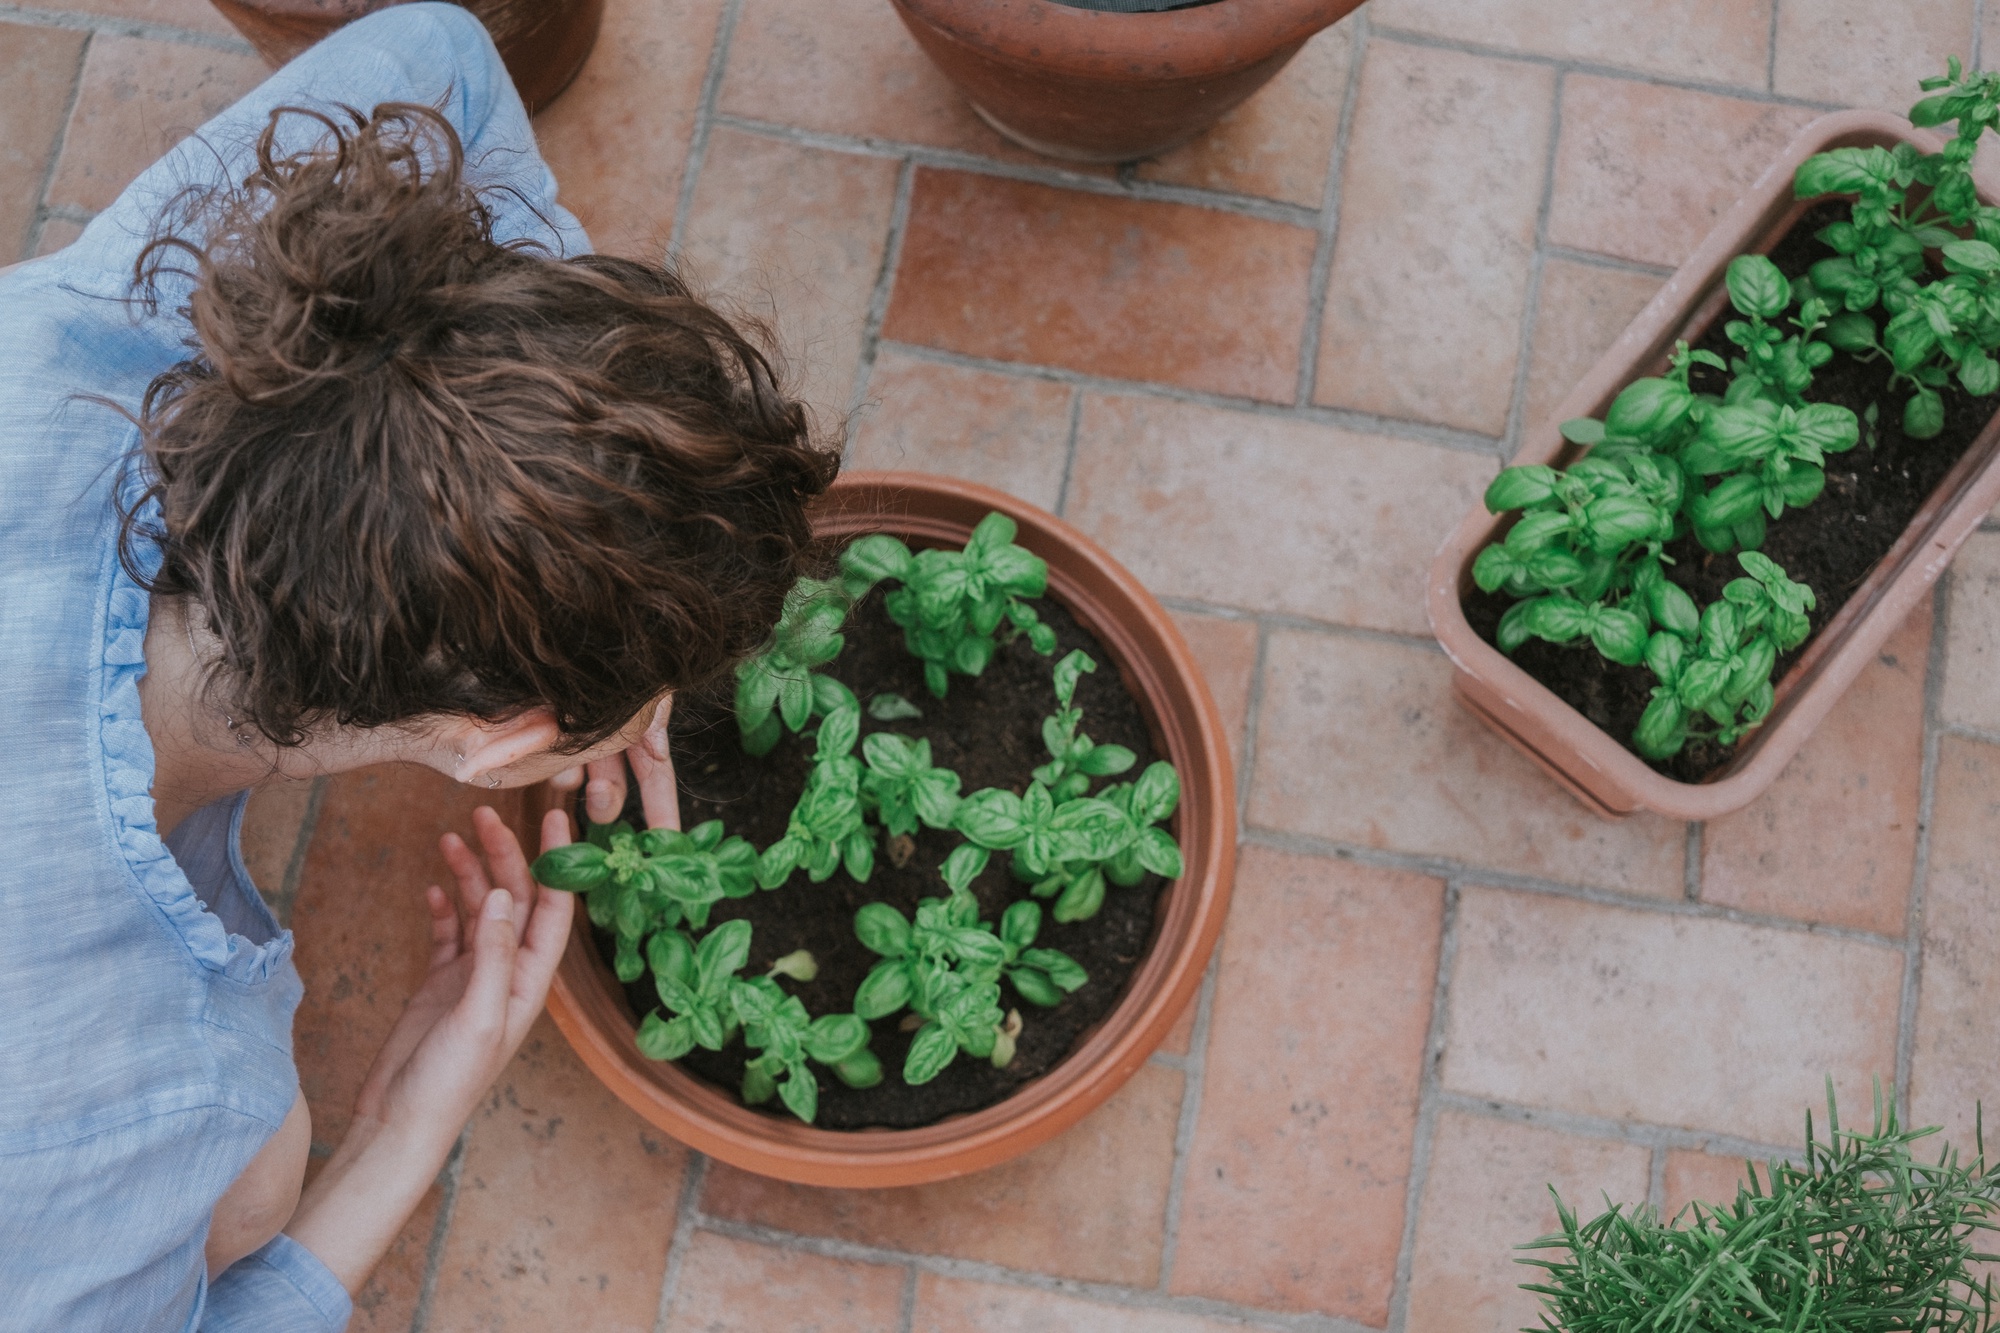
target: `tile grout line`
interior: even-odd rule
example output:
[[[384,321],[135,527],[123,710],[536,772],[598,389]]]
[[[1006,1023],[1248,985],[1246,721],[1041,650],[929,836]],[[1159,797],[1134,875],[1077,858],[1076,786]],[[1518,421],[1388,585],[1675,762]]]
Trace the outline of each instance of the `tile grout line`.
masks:
[[[887,1267],[906,1267],[920,1274],[1076,1297],[1124,1309],[1196,1315],[1287,1333],[1384,1333],[1344,1317],[1263,1309],[1202,1297],[1163,1297],[1151,1289],[1122,1286],[1109,1282],[1059,1277],[1033,1270],[1010,1268],[986,1261],[899,1251],[875,1245],[704,1215],[699,1226],[712,1234],[792,1252]]]
[[[1702,901],[1705,821],[1694,820],[1686,823],[1683,882],[1684,898],[1691,903],[1698,903]]]
[[[253,56],[258,54],[252,45],[240,37],[226,37],[154,22],[4,3],[0,3],[0,21],[113,36],[124,36]]]
[[[1226,939],[1219,936],[1194,1001],[1195,1015],[1187,1054],[1182,1058],[1183,1090],[1176,1127],[1159,1262],[1159,1273],[1154,1289],[1163,1297],[1171,1296],[1170,1286],[1178,1248],[1178,1235],[1188,1167],[1198,1124],[1205,1078],[1205,1067],[1214,996]]]
[[[1942,746],[1941,701],[1948,661],[1948,636],[1951,620],[1953,573],[1948,569],[1941,574],[1933,590],[1933,630],[1927,658],[1924,697],[1924,733],[1920,773],[1918,825],[1903,940],[1905,963],[1899,997],[1893,1094],[1905,1122],[1909,1121],[1917,1011],[1921,988],[1923,917],[1935,807],[1936,784]]]
[[[455,1204],[472,1129],[470,1120],[458,1137],[441,1173],[441,1196],[439,1209],[426,1250],[423,1274],[408,1333],[425,1333],[435,1292],[449,1230],[455,1214]]]
[[[687,1249],[695,1232],[703,1223],[698,1201],[705,1182],[710,1159],[698,1152],[692,1152],[677,1208],[675,1225],[662,1277],[653,1333],[666,1333]]]
[[[20,258],[24,260],[33,256],[40,246],[50,211],[49,194],[67,139],[67,135],[81,92],[85,64],[95,41],[95,31],[87,31],[78,51],[73,79],[56,134],[52,142],[36,196],[36,204]]]
[[[1371,30],[1378,38],[1400,44],[1455,52],[1491,59],[1559,68],[1567,72],[1676,90],[1731,97],[1752,102],[1792,106],[1824,112],[1847,109],[1844,105],[1779,94],[1766,89],[1663,75],[1581,59],[1508,50],[1412,30],[1375,25]]]
[[[1983,35],[1986,0],[1973,0],[1972,23],[1972,35],[1969,53],[1969,68],[1976,71],[1983,69]]]
[[[1237,774],[1237,813],[1239,850],[1247,829],[1258,736],[1266,690],[1269,651],[1270,625],[1261,617],[1256,620],[1257,639],[1253,660],[1250,691],[1246,706],[1239,767]]]
[[[1562,111],[1567,73],[1558,67],[1553,78],[1548,141],[1545,153],[1543,188],[1538,203],[1517,344],[1517,364],[1499,452],[1503,460],[1511,460],[1519,449],[1530,379],[1532,349],[1539,316],[1550,217],[1562,129]]]
[[[1697,1151],[1712,1155],[1761,1160],[1777,1157],[1791,1159],[1801,1151],[1793,1146],[1768,1144],[1728,1134],[1634,1120],[1621,1120],[1508,1101],[1498,1098],[1440,1088],[1436,1093],[1440,1106],[1453,1112],[1487,1120],[1542,1127],[1576,1137],[1662,1149]]]
[[[892,294],[907,224],[914,170],[914,164],[905,158],[898,170],[881,263],[864,317],[859,358],[851,387],[844,426],[849,426],[865,400],[879,351],[880,333]]]
[[[1032,378],[1076,385],[1099,393],[1156,398],[1337,428],[1357,433],[1386,435],[1493,458],[1503,442],[1497,437],[1408,419],[1380,416],[1348,409],[1280,403],[1239,397],[1156,382],[1118,379],[1049,365],[1002,360],[884,338],[880,344],[911,358],[937,364],[1020,378]]]
[[[1078,447],[1084,390],[1081,385],[1073,385],[1069,407],[1064,462],[1053,512],[1059,517],[1064,517],[1069,497]]]
[[[727,128],[804,147],[855,155],[908,159],[917,166],[1022,182],[1102,196],[1192,207],[1244,216],[1306,230],[1316,229],[1320,220],[1316,209],[1252,195],[1115,176],[1090,175],[1037,164],[1004,161],[961,150],[943,149],[919,143],[809,129],[718,111],[712,122]]]
[[[280,886],[274,911],[281,925],[289,929],[304,868],[324,805],[331,777],[323,774],[314,779]]]
[[[1665,279],[1671,278],[1676,270],[1672,267],[1648,263],[1605,253],[1585,250],[1553,243],[1545,243],[1543,247],[1546,257],[1570,263],[1613,271]]]
[[[1289,629],[1380,643],[1442,655],[1443,650],[1433,635],[1406,631],[1393,631],[1320,620],[1288,612],[1263,610],[1206,602],[1201,599],[1168,595],[1156,597],[1168,609],[1232,620],[1255,622],[1271,629]]]
[[[1301,337],[1294,405],[1309,406],[1316,390],[1317,367],[1332,258],[1338,234],[1344,172],[1354,124],[1369,35],[1368,16],[1365,10],[1356,14],[1347,78],[1334,142],[1329,153],[1318,214],[1318,235],[1308,276],[1307,307]]]
[[[677,194],[674,218],[667,246],[667,261],[672,262],[681,252],[711,129],[717,117],[715,108],[735,28],[744,0],[728,0],[719,19],[702,85],[682,177]]]
[[[906,1265],[902,1289],[898,1325],[898,1333],[913,1333],[917,1299],[918,1271],[914,1265]]]
[[[1427,1184],[1441,1089],[1439,1067],[1445,1050],[1449,1003],[1449,984],[1458,948],[1458,910],[1461,892],[1458,882],[1446,880],[1436,974],[1420,1075],[1417,1118],[1413,1132],[1402,1229],[1392,1283],[1387,1333],[1402,1333],[1407,1325],[1415,1251],[1423,1191]]]
[[[1650,1150],[1648,1196],[1646,1202],[1657,1215],[1665,1209],[1666,1166],[1669,1149],[1655,1144]]]
[[[1775,95],[1775,75],[1780,17],[1778,12],[1782,0],[1771,0],[1771,7],[1767,40],[1766,77],[1766,90]]]
[[[1893,951],[1905,950],[1905,940],[1847,927],[1752,913],[1708,903],[1688,903],[1684,897],[1652,897],[1626,894],[1584,885],[1567,884],[1472,865],[1445,857],[1366,847],[1252,824],[1244,829],[1240,842],[1299,854],[1325,857],[1402,870],[1504,892],[1526,893],[1576,900],[1600,906],[1741,925],[1842,940]]]

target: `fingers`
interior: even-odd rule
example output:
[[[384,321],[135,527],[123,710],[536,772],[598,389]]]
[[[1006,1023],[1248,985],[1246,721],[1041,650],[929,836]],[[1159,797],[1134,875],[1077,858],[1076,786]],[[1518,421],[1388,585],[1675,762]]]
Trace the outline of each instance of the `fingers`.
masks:
[[[588,779],[585,786],[585,813],[593,823],[605,824],[615,822],[623,808],[627,792],[624,758],[614,755],[606,759],[592,761],[587,767]]]
[[[508,1013],[508,1033],[510,1041],[519,1041],[542,1009],[554,975],[566,950],[575,909],[576,895],[543,888],[516,959]]]
[[[528,862],[514,833],[491,807],[482,806],[475,810],[473,818],[475,830],[485,854],[489,878],[493,884],[508,891],[523,909],[533,902],[532,881]],[[517,937],[526,927],[527,910],[516,911]]]
[[[449,832],[441,836],[439,843],[440,849],[458,884],[460,899],[468,913],[477,916],[491,887],[482,861],[458,834]]]
[[[549,779],[550,786],[559,794],[567,794],[575,791],[582,786],[585,779],[585,773],[582,765],[563,770]]]
[[[430,934],[432,947],[429,966],[434,969],[450,962],[458,956],[460,949],[460,922],[458,912],[443,889],[436,885],[429,885],[424,894],[430,917]]]
[[[544,816],[541,828],[541,848],[545,852],[570,844],[573,840],[572,827],[566,811],[559,807],[548,811]]]
[[[473,965],[464,993],[453,1011],[454,1018],[478,1039],[498,1042],[505,1039],[517,946],[515,901],[505,889],[489,892],[473,929]]]
[[[639,787],[647,827],[655,828],[681,829],[677,785],[671,757],[654,758],[644,746],[637,746],[626,752]]]
[[[669,736],[668,729],[673,701],[673,694],[666,695],[657,707],[652,721],[641,738],[639,748],[653,759],[665,762],[669,757]]]

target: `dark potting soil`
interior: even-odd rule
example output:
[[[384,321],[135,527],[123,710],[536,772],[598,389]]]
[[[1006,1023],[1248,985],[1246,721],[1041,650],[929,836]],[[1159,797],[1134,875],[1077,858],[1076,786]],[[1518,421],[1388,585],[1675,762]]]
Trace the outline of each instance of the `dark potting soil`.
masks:
[[[1900,429],[1907,390],[1889,391],[1890,366],[1884,356],[1867,363],[1840,352],[1816,373],[1807,398],[1847,406],[1863,419],[1861,445],[1826,459],[1827,487],[1813,503],[1770,523],[1762,552],[1816,594],[1812,638],[1778,660],[1772,680],[1782,678],[1893,544],[1994,415],[1996,399],[1972,397],[1953,381],[1943,392],[1946,424],[1932,440],[1910,440]],[[1627,748],[1656,683],[1648,669],[1610,663],[1587,644],[1562,646],[1532,639],[1512,655],[1518,665]],[[1666,547],[1669,578],[1687,590],[1701,607],[1721,598],[1723,586],[1743,573],[1735,555],[1711,554],[1689,533]],[[1769,254],[1786,277],[1796,277],[1832,253],[1813,233],[1847,216],[1848,203],[1832,200],[1810,209]],[[1736,748],[1696,739],[1666,761],[1646,761],[1658,771],[1681,782],[1698,782],[1731,762]],[[1473,589],[1461,602],[1472,628],[1489,643],[1495,642],[1499,619],[1514,599]],[[1739,350],[1727,340],[1722,325],[1736,314],[1727,308],[1695,344],[1727,360]],[[1711,367],[1697,366],[1690,382],[1697,391],[1722,394],[1730,376]],[[1880,405],[1873,441],[1864,414],[1872,402]]]
[[[844,652],[826,671],[850,687],[865,705],[876,693],[897,693],[924,711],[921,719],[881,723],[864,715],[863,731],[890,730],[931,741],[933,764],[959,773],[965,794],[990,786],[1024,792],[1032,769],[1046,761],[1040,722],[1055,709],[1051,667],[1073,649],[1083,649],[1100,665],[1081,680],[1074,699],[1084,711],[1082,730],[1098,742],[1123,744],[1139,757],[1127,781],[1155,757],[1145,720],[1098,641],[1050,598],[1035,604],[1058,638],[1054,654],[1038,656],[1023,637],[1002,645],[982,677],[952,676],[947,699],[937,700],[924,687],[922,668],[883,609],[878,589],[849,618]],[[1068,925],[1054,922],[1045,900],[1038,946],[1059,949],[1083,966],[1090,980],[1052,1010],[1030,1005],[1002,981],[1002,1008],[1018,1009],[1024,1023],[1013,1062],[1003,1070],[962,1053],[932,1082],[911,1088],[900,1074],[913,1033],[901,1030],[902,1014],[873,1022],[871,1048],[883,1064],[886,1078],[872,1089],[853,1090],[818,1065],[821,1129],[914,1128],[996,1103],[1061,1061],[1114,1007],[1152,938],[1156,904],[1166,881],[1151,875],[1133,888],[1110,887],[1098,916]],[[921,827],[907,848],[878,846],[874,871],[865,885],[841,871],[815,885],[801,869],[780,889],[716,904],[710,925],[742,917],[754,927],[748,975],[762,974],[777,959],[801,948],[811,950],[820,968],[813,983],[779,980],[815,1016],[850,1010],[856,988],[880,959],[858,942],[853,926],[856,911],[868,902],[884,901],[911,917],[919,901],[948,893],[936,870],[962,837]],[[726,692],[719,698],[677,700],[670,730],[684,829],[715,818],[762,850],[782,837],[810,767],[811,743],[789,734],[765,757],[744,754]],[[973,884],[983,919],[993,922],[1028,890],[1012,878],[1002,853]],[[747,1052],[740,1039],[718,1053],[696,1048],[681,1066],[735,1095]],[[660,1007],[649,972],[624,989],[636,1015]],[[644,823],[634,794],[623,815],[637,827]],[[599,929],[597,945],[608,959],[613,938]]]

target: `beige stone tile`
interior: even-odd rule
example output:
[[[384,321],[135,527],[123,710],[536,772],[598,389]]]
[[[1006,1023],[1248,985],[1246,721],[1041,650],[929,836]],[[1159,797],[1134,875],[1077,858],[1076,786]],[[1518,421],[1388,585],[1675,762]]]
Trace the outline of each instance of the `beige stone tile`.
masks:
[[[82,234],[85,225],[65,218],[51,218],[44,221],[36,249],[37,256],[53,253],[71,244]]]
[[[0,139],[0,266],[26,257],[46,175],[83,57],[86,34],[11,22],[0,22],[0,123],[7,131]]]
[[[1525,433],[1555,424],[1549,418],[1570,391],[1646,305],[1664,281],[1651,275],[1551,257],[1544,264],[1531,343],[1525,401],[1520,422]]]
[[[1349,18],[1315,36],[1271,82],[1194,141],[1138,165],[1138,178],[1266,197],[1317,209],[1321,202],[1351,65],[1354,21]]]
[[[860,357],[868,307],[880,269],[895,192],[897,166],[892,160],[822,151],[719,127],[710,137],[683,240],[691,276],[732,308],[773,324],[793,389],[810,405],[823,429],[835,428],[844,419]]]
[[[1240,764],[1248,712],[1257,664],[1259,631],[1256,622],[1173,610],[1169,613],[1185,638],[1208,683],[1230,739],[1232,750]]]
[[[851,467],[940,473],[994,486],[1051,511],[1059,505],[1068,451],[1073,388],[1040,377],[1007,375],[926,361],[889,347],[881,350],[871,374],[866,400],[852,428],[848,462]]]
[[[443,1199],[442,1185],[433,1184],[358,1292],[353,1295],[354,1314],[344,1333],[408,1333],[421,1299],[431,1245]]]
[[[922,1274],[918,1282],[913,1333],[1201,1333],[1230,1333],[1243,1327],[1239,1322],[1136,1306],[1121,1306],[1043,1290]]]
[[[1943,686],[1939,713],[1947,721],[2000,732],[2000,533],[1977,532],[1961,547],[1949,571],[1950,596]]]
[[[1747,1164],[1744,1158],[1687,1150],[1670,1150],[1665,1163],[1663,1218],[1673,1220],[1689,1203],[1697,1201],[1711,1207],[1728,1207],[1734,1203],[1739,1185],[1747,1180]],[[1764,1163],[1757,1162],[1760,1182],[1764,1180]]]
[[[1899,937],[1903,934],[1919,824],[1925,684],[1932,623],[1928,599],[1885,645],[1763,796],[1746,809],[1706,824],[1702,844],[1702,900],[1760,913],[1846,926]]]
[[[1448,39],[1533,54],[1584,61],[1709,82],[1760,89],[1765,85],[1772,0],[1662,0],[1647,4],[1617,4],[1596,0],[1484,0],[1472,5],[1447,0],[1378,0],[1370,6],[1371,22],[1379,29],[1409,29]]]
[[[1161,1054],[1175,1056],[1186,1056],[1191,1048],[1193,1033],[1199,1007],[1198,993],[1187,1004],[1158,1049]]]
[[[1945,73],[1945,57],[1953,53],[1969,63],[1973,39],[1974,0],[1903,0],[1887,7],[1862,0],[1812,0],[1808,4],[1779,3],[1773,81],[1779,93],[1831,103],[1905,112],[1921,96],[1920,79]]]
[[[1815,112],[1808,109],[1617,79],[1572,74],[1564,81],[1561,126],[1547,234],[1553,244],[1669,267],[1678,266]]]
[[[110,204],[129,181],[181,139],[261,82],[270,71],[257,56],[134,37],[99,35],[93,38],[83,64],[82,80],[47,197],[50,203],[97,211]]]
[[[1923,915],[1921,972],[1909,1100],[1913,1125],[1943,1125],[1944,1138],[1971,1155],[1976,1104],[2000,1108],[2000,1072],[1996,1072],[1994,1016],[2000,1009],[2000,902],[1993,889],[2000,884],[2000,748],[1947,736],[1941,739]],[[1856,1119],[1868,1105],[1865,1099],[1852,1102]]]
[[[1397,438],[1356,434],[1338,428],[1161,399],[1091,394],[1085,398],[1065,515],[1117,555],[1156,593],[1415,635],[1429,634],[1422,596],[1428,562],[1438,543],[1482,494],[1498,467],[1488,456]]]
[[[1242,852],[1215,998],[1199,1122],[1187,1165],[1171,1291],[1264,1308],[1334,1314],[1376,1327],[1387,1321],[1400,1242],[1443,912],[1443,883],[1428,877],[1251,846]],[[1277,1200],[1311,1201],[1312,1226]]]
[[[1796,1138],[1804,1111],[1820,1103],[1829,1074],[1843,1098],[1864,1106],[1874,1077],[1894,1078],[1902,951],[1836,937],[1476,887],[1462,895],[1441,1081],[1453,1091],[1584,1114],[1722,1133],[1776,1145]]]
[[[593,1333],[652,1333],[689,1152],[640,1120],[588,1072],[544,1015],[472,1119],[447,1237],[439,1258],[429,1328],[506,1330],[511,1333],[588,1329]]]
[[[896,1327],[901,1318],[904,1268],[831,1258],[701,1232],[695,1235],[682,1258],[674,1300],[659,1327],[661,1333],[878,1333]]]
[[[1492,733],[1452,698],[1448,659],[1425,648],[1336,634],[1274,629],[1267,644],[1249,818],[1250,824],[1368,847],[1445,857],[1504,871],[1677,900],[1684,894],[1685,826],[1646,814],[1611,822],[1593,814],[1542,774],[1524,755]]]
[[[1183,1079],[1178,1071],[1149,1063],[1101,1108],[1062,1135],[1019,1159],[977,1174],[931,1185],[881,1190],[828,1190],[785,1184],[717,1164],[708,1176],[703,1206],[710,1215],[910,1252],[943,1255],[1082,1280],[1148,1287],[1157,1280]]]
[[[1546,67],[1384,42],[1369,48],[1342,180],[1342,210],[1326,297],[1314,395],[1317,402],[1497,435],[1504,429],[1512,394],[1552,109],[1553,73]]]
[[[600,38],[574,83],[534,121],[538,144],[560,183],[560,201],[582,220],[598,251],[654,261],[666,253],[701,90],[723,0],[607,0]]]
[[[208,0],[44,0],[37,8],[161,25],[211,37],[240,38],[237,31]]]
[[[1519,1288],[1542,1273],[1516,1261],[1533,1255],[1515,1247],[1554,1231],[1559,1223],[1550,1187],[1586,1218],[1604,1210],[1606,1196],[1616,1203],[1639,1203],[1646,1198],[1650,1165],[1649,1150],[1634,1144],[1574,1137],[1532,1125],[1484,1119],[1446,1110],[1437,1118],[1414,1244],[1406,1333],[1501,1333],[1538,1324],[1539,1298]]]

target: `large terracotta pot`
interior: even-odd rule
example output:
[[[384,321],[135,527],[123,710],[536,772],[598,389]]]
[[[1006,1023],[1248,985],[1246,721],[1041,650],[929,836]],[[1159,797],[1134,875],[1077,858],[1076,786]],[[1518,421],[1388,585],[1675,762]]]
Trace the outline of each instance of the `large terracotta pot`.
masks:
[[[601,23],[604,0],[461,0],[487,27],[529,112],[544,108],[574,79],[595,44]],[[283,64],[342,25],[392,4],[395,0],[211,0],[214,5],[273,66]]]
[[[900,16],[929,57],[965,94],[978,114],[1003,135],[1031,150],[1061,158],[1086,161],[1126,161],[1156,154],[1198,135],[1271,79],[1309,38],[1359,6],[1360,0],[1227,0],[1159,13],[1116,13],[1077,8],[1047,0],[892,0]]]
[[[818,510],[816,528],[829,537],[889,531],[917,545],[962,544],[984,515],[998,509],[1019,524],[1018,542],[1049,562],[1049,593],[1096,636],[1147,717],[1156,751],[1176,765],[1184,786],[1174,830],[1184,852],[1186,874],[1163,892],[1151,945],[1116,1007],[1056,1068],[992,1107],[915,1130],[829,1131],[744,1106],[736,1097],[671,1065],[643,1058],[633,1041],[637,1018],[598,950],[582,912],[550,993],[549,1008],[556,1024],[587,1065],[625,1103],[673,1138],[740,1168],[784,1180],[824,1186],[873,1187],[907,1185],[959,1176],[999,1164],[1054,1137],[1108,1098],[1147,1059],[1195,994],[1223,922],[1232,884],[1236,841],[1235,786],[1227,737],[1200,671],[1170,618],[1138,581],[1094,543],[1052,515],[995,489],[917,473],[863,473],[843,475]],[[533,830],[552,798],[547,786],[530,791],[523,822]]]
[[[1705,782],[1685,784],[1660,774],[1478,636],[1466,621],[1460,599],[1472,588],[1471,565],[1479,550],[1502,534],[1507,521],[1476,505],[1438,552],[1431,569],[1426,601],[1433,629],[1456,667],[1455,684],[1459,700],[1599,814],[1616,817],[1644,808],[1684,821],[1715,818],[1745,806],[1767,788],[1849,685],[1929,589],[1959,547],[2000,500],[2000,414],[1996,414],[1877,565],[1776,686],[1774,706],[1766,721],[1740,742],[1735,759]],[[1897,117],[1871,112],[1842,112],[1821,117],[1799,134],[1545,422],[1524,440],[1513,462],[1564,465],[1580,452],[1559,434],[1560,421],[1603,414],[1621,389],[1635,378],[1663,373],[1676,339],[1694,340],[1725,307],[1724,270],[1736,254],[1769,251],[1813,202],[1793,198],[1792,177],[1803,160],[1830,147],[1912,144],[1929,153],[1942,147],[1942,139]]]

